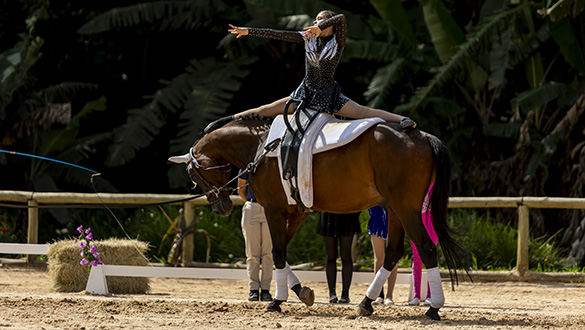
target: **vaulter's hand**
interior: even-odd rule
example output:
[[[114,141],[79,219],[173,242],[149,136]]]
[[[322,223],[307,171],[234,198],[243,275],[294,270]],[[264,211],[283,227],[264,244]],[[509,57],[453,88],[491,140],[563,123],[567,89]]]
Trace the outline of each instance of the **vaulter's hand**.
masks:
[[[248,28],[244,27],[238,27],[231,24],[228,25],[233,29],[228,29],[228,33],[229,32],[236,35],[236,38],[240,38],[242,36],[248,35]]]
[[[320,36],[320,35],[322,31],[318,26],[312,26],[304,28],[304,31],[303,36],[308,39],[314,39]]]

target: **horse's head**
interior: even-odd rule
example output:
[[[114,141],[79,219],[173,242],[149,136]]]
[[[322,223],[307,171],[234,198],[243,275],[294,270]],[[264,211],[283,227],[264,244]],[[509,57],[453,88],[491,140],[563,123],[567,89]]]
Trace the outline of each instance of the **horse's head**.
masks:
[[[222,216],[228,216],[231,212],[233,208],[233,204],[230,198],[231,188],[226,186],[229,180],[231,171],[231,166],[229,163],[221,164],[214,160],[204,155],[196,153],[192,147],[189,153],[181,156],[170,157],[169,160],[176,163],[187,163],[187,170],[191,180],[195,185],[199,185],[207,196],[207,199],[213,211]]]

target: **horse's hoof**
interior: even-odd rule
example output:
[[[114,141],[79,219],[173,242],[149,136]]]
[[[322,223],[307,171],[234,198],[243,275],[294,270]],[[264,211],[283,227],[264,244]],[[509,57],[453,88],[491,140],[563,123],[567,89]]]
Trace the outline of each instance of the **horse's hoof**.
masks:
[[[360,316],[369,316],[373,314],[372,300],[366,297],[362,300],[358,306],[358,310],[357,311]]]
[[[314,296],[314,291],[308,287],[302,287],[302,288],[299,294],[299,299],[308,306],[312,306],[314,304],[315,294]]]
[[[424,314],[428,317],[434,320],[438,321],[442,320],[441,319],[438,313],[439,309],[437,308],[430,307],[428,311]]]
[[[267,305],[267,311],[282,312],[280,305],[283,301],[277,300],[276,299],[272,301]]]

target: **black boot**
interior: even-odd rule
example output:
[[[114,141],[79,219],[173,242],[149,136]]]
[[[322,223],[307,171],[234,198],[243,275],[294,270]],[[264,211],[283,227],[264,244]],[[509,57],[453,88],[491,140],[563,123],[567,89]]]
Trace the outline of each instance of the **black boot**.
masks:
[[[411,128],[416,128],[417,124],[411,119],[407,117],[405,117],[400,121],[400,125],[402,129]]]
[[[338,301],[338,297],[336,295],[335,291],[330,291],[329,296],[329,303],[337,303]]]
[[[248,299],[250,301],[259,301],[259,290],[250,290],[250,293]]]

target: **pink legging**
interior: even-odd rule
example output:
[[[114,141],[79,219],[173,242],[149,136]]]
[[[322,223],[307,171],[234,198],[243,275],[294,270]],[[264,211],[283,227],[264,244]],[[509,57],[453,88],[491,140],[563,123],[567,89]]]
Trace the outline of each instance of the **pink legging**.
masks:
[[[437,245],[438,237],[434,229],[432,219],[431,210],[429,206],[432,194],[432,190],[434,186],[434,181],[429,188],[423,204],[422,215],[422,221],[429,236],[435,245]],[[411,240],[411,245],[413,253],[412,276],[414,292],[414,297],[420,299],[421,299],[421,288],[422,266],[423,264],[415,245]],[[427,297],[425,298],[430,298],[430,289],[427,289]]]

